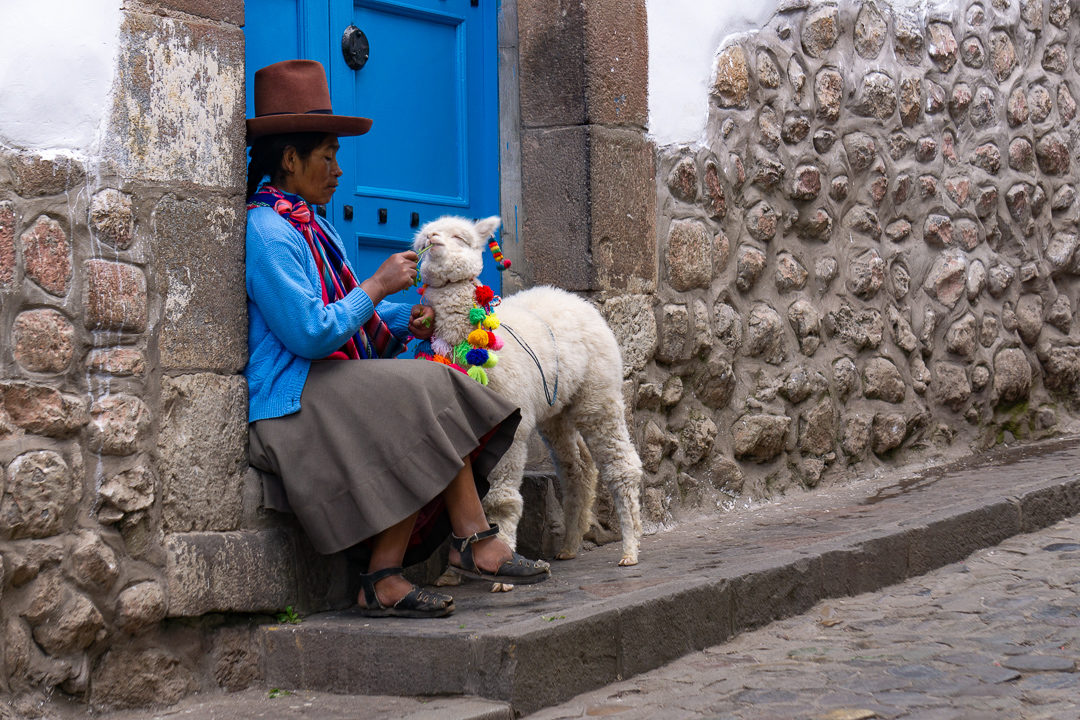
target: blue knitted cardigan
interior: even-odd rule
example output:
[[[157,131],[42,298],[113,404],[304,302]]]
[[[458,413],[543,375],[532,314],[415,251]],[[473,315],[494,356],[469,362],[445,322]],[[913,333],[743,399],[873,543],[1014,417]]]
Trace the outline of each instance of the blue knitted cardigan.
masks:
[[[291,414],[299,410],[301,394],[312,360],[324,358],[336,350],[372,316],[375,307],[368,295],[357,286],[343,300],[327,305],[323,304],[317,268],[310,250],[301,234],[271,208],[257,207],[247,212],[246,253],[246,281],[248,316],[248,361],[244,370],[249,390],[249,422]],[[411,304],[384,302],[378,304],[378,312],[394,335],[403,341],[408,334]],[[328,223],[317,217],[319,223],[333,243],[344,253],[341,237]]]

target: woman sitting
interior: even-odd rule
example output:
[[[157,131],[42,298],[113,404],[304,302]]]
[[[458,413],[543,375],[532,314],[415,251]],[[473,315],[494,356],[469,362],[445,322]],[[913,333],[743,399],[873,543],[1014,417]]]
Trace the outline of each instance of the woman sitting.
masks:
[[[255,118],[247,120],[249,145],[246,281],[249,317],[249,359],[245,372],[249,386],[250,464],[267,472],[263,498],[267,507],[295,513],[317,551],[329,554],[363,543],[368,567],[361,577],[360,612],[370,616],[439,617],[455,610],[449,594],[419,589],[402,577],[402,566],[424,560],[450,535],[450,564],[466,577],[504,583],[534,583],[550,577],[548,563],[522,558],[497,537],[498,528],[488,524],[481,503],[487,475],[511,443],[521,415],[500,396],[447,366],[420,360],[394,360],[409,335],[426,340],[436,321],[430,307],[386,302],[383,298],[414,284],[418,257],[412,250],[391,255],[370,278],[358,279],[349,265],[339,233],[312,210],[330,201],[342,172],[337,163],[338,137],[365,134],[373,122],[367,118],[332,115],[325,72],[318,62],[297,60],[277,63],[255,72]]]

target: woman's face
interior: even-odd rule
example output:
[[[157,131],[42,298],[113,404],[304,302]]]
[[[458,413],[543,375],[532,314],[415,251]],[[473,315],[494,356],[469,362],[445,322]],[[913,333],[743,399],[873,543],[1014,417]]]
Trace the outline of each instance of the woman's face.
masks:
[[[310,205],[324,205],[330,201],[338,185],[338,178],[343,174],[335,158],[340,145],[336,136],[329,136],[306,157],[300,157],[299,153],[291,146],[287,148],[282,160],[282,166],[285,171],[285,178],[280,184],[282,190],[299,195]]]

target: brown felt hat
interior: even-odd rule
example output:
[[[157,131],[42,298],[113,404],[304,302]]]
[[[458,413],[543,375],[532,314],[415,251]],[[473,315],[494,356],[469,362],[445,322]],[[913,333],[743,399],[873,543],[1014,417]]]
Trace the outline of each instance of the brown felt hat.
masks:
[[[367,118],[332,114],[330,96],[325,71],[321,63],[311,60],[290,60],[273,64],[256,71],[254,77],[254,105],[255,117],[247,120],[247,143],[266,135],[297,132],[321,132],[344,136],[362,135],[370,129],[373,121]]]

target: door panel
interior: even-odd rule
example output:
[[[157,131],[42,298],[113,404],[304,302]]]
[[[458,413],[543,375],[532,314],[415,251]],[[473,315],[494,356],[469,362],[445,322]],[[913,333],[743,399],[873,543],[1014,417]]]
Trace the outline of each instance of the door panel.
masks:
[[[464,50],[465,28],[461,18],[379,6],[358,9],[351,20],[367,33],[373,50],[367,65],[334,85],[343,97],[351,98],[359,110],[376,100],[380,116],[362,144],[363,159],[356,194],[371,197],[467,206],[467,154]]]
[[[326,65],[326,59],[329,55],[328,0],[246,0],[245,5],[245,44],[247,117],[254,116],[253,96],[253,78],[256,70],[279,61],[295,59],[315,59]]]
[[[343,140],[341,186],[330,208],[335,224],[351,239],[349,251],[360,273],[373,271],[388,253],[409,248],[418,225],[445,214],[481,217],[498,213],[497,87],[491,65],[497,61],[494,0],[483,0],[474,7],[470,0],[330,0],[332,34],[339,38],[351,23],[364,32],[370,45],[369,60],[358,71],[350,68],[340,53],[331,53],[331,92],[335,109],[341,104],[375,120],[370,132],[352,141]],[[489,258],[482,279],[499,291],[499,276]],[[415,301],[415,290],[393,296],[394,301]],[[352,207],[350,220],[344,206]]]

